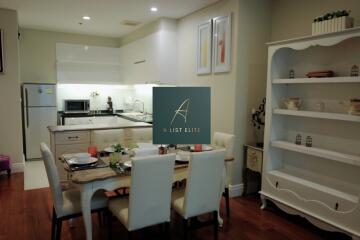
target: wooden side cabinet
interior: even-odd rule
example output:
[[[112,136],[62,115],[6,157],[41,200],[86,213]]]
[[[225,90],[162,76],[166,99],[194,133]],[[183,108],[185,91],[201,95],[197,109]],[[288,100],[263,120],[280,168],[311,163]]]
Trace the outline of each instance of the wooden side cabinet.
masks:
[[[261,177],[262,173],[263,155],[263,149],[259,147],[255,146],[257,145],[246,144],[245,146],[244,144],[244,162],[245,160],[244,169],[243,179],[244,185],[244,192],[245,196],[248,192],[249,188],[249,179],[253,179],[257,182],[257,186],[256,191],[259,191],[261,188]]]

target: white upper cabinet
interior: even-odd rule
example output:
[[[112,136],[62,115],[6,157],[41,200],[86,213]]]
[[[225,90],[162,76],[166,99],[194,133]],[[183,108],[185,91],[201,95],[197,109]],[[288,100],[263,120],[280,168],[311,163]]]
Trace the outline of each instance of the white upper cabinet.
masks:
[[[142,84],[146,83],[165,84],[176,84],[177,69],[176,64],[177,59],[176,40],[176,31],[166,29],[162,29],[143,38],[130,43],[121,47],[120,50],[120,60],[123,70],[121,74],[122,78],[126,84]]]
[[[121,83],[121,72],[119,48],[104,47],[83,45],[74,44],[56,43],[57,77],[58,83],[71,83],[116,84]]]

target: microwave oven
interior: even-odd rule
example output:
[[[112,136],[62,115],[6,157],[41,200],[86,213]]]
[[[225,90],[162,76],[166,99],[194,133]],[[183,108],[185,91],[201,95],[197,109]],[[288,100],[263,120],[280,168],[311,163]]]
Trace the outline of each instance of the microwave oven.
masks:
[[[90,100],[65,100],[64,103],[64,109],[65,113],[88,113],[90,110]]]

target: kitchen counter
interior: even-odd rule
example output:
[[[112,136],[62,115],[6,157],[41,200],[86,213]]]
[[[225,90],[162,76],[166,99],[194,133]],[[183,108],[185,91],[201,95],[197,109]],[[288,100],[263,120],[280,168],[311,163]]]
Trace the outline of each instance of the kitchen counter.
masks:
[[[146,114],[144,115],[140,113],[136,115],[125,113],[121,110],[117,110],[113,113],[111,113],[105,110],[102,110],[98,113],[91,112],[87,113],[67,113],[60,111],[58,113],[61,120],[60,124],[65,125],[65,118],[74,118],[95,117],[104,117],[117,116],[122,118],[125,119],[136,122],[144,122],[152,124],[153,119],[151,114]]]
[[[116,129],[133,128],[141,128],[152,127],[152,124],[147,123],[143,122],[130,122],[132,123],[120,124],[115,124],[117,123],[111,124],[96,124],[76,125],[71,125],[53,126],[49,126],[48,129],[51,132],[58,132],[73,131],[77,131],[98,130]]]

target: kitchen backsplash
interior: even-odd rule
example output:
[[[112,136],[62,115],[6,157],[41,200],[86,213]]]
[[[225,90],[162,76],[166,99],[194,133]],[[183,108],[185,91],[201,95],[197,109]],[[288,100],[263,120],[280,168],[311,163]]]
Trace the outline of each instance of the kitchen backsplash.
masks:
[[[90,99],[90,110],[105,110],[107,107],[107,99],[109,95],[112,98],[113,108],[117,110],[131,110],[134,106],[136,111],[143,110],[140,103],[133,104],[135,100],[139,100],[144,102],[145,111],[151,113],[152,113],[152,88],[154,85],[147,84],[135,85],[107,85],[85,84],[58,84],[57,89],[57,105],[59,111],[63,111],[64,107],[64,99]]]

